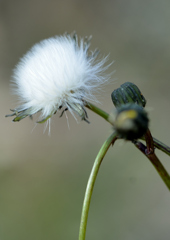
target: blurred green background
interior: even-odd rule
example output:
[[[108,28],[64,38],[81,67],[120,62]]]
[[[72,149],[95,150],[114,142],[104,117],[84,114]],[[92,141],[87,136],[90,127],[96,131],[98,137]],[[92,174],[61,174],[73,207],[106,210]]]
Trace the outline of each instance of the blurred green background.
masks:
[[[44,240],[51,239],[68,240],[78,239],[79,224],[83,199],[87,181],[94,159],[102,144],[111,132],[111,127],[103,120],[88,110],[89,117],[91,124],[84,122],[77,124],[73,117],[68,113],[70,129],[68,129],[65,117],[59,118],[57,114],[52,118],[51,135],[48,137],[48,131],[43,133],[44,125],[35,125],[34,121],[26,119],[18,123],[13,123],[11,118],[6,119],[4,116],[9,113],[9,109],[16,106],[16,97],[12,96],[9,84],[14,66],[33,44],[43,39],[56,35],[76,30],[79,36],[93,35],[91,49],[99,48],[102,55],[110,55],[110,61],[116,61],[110,68],[110,72],[116,70],[110,84],[106,86],[100,98],[101,103],[100,107],[109,113],[113,107],[110,97],[111,91],[118,87],[126,81],[130,81],[138,85],[147,100],[147,107],[151,121],[150,126],[153,135],[169,145],[169,128],[170,116],[169,112],[170,94],[170,1],[146,0],[88,0],[84,1],[78,0],[0,0],[0,103],[1,107],[0,126],[0,240]],[[87,239],[152,240],[168,240],[170,235],[170,194],[150,162],[128,142],[119,141],[109,151],[103,163],[97,179],[91,204],[87,232]],[[158,155],[166,168],[170,173],[170,158],[156,150]]]

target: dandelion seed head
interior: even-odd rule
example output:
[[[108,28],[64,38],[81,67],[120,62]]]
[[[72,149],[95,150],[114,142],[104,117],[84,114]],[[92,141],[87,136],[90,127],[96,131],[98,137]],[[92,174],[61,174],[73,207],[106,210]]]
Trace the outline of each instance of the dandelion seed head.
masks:
[[[79,113],[77,109],[84,111],[84,117],[81,118],[84,120],[86,113],[84,107],[84,100],[95,100],[94,92],[107,80],[103,73],[109,66],[104,66],[108,58],[104,58],[101,60],[97,60],[93,53],[89,56],[88,49],[90,44],[86,44],[85,40],[81,39],[79,45],[75,38],[68,35],[58,36],[44,40],[39,43],[34,45],[31,49],[20,61],[14,70],[13,80],[12,80],[14,87],[14,93],[19,96],[21,104],[18,108],[15,109],[12,115],[16,115],[14,121],[18,121],[27,116],[32,115],[40,111],[43,119],[46,120],[54,114],[58,109],[67,108],[72,114]]]

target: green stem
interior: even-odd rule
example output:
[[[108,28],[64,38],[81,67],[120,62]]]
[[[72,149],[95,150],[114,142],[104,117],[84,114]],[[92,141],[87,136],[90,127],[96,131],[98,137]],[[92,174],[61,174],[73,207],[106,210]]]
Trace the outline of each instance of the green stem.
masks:
[[[86,107],[90,109],[90,110],[94,112],[103,118],[112,125],[114,124],[110,121],[109,116],[109,114],[97,107],[91,103],[90,103],[86,101],[85,104]],[[169,147],[160,141],[153,137],[154,146],[165,153],[170,156],[170,147]],[[143,138],[140,139],[145,140],[144,136]]]
[[[117,138],[117,134],[115,132],[110,135],[110,136],[104,143],[101,148],[96,158],[90,175],[87,186],[84,199],[82,210],[82,212],[80,224],[79,236],[79,240],[85,240],[86,230],[88,215],[93,189],[101,163],[109,148],[111,144],[115,144],[114,143]]]
[[[165,153],[170,156],[170,147],[168,147],[168,146],[157,139],[153,137],[154,146]]]
[[[148,158],[155,168],[165,184],[168,188],[170,191],[170,177],[168,173],[158,158],[155,154],[156,153],[152,152],[149,154],[147,154],[148,150],[146,146],[142,143],[138,141],[134,141],[135,146]]]
[[[94,112],[103,118],[108,122],[111,123],[109,120],[109,114],[104,111],[101,109],[97,107],[91,103],[90,103],[86,101],[85,104],[86,107],[90,109],[90,110]]]
[[[170,177],[168,173],[158,158],[155,154],[154,152],[153,154],[151,154],[147,156],[150,161],[153,165],[164,182],[165,184],[168,188],[170,191]]]

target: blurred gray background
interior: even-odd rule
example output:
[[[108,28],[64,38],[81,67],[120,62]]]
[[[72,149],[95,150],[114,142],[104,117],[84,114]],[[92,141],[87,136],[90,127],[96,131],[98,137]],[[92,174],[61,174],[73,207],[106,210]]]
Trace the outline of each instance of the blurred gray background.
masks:
[[[10,113],[9,109],[16,107],[16,97],[12,96],[9,84],[13,69],[20,57],[27,52],[32,45],[41,40],[52,36],[76,30],[79,36],[93,35],[91,49],[99,48],[102,55],[110,55],[110,61],[116,61],[110,68],[109,72],[116,71],[109,84],[105,88],[100,99],[101,103],[100,107],[109,113],[113,107],[110,97],[112,91],[126,81],[130,81],[137,84],[147,99],[147,107],[151,121],[150,126],[153,135],[169,145],[170,131],[169,126],[170,118],[169,109],[170,97],[169,93],[170,85],[170,1],[146,0],[88,0],[84,1],[78,0],[0,0],[0,108],[1,112],[0,117],[0,234],[0,240],[48,240],[78,239],[79,224],[83,199],[86,185],[94,159],[104,141],[111,133],[111,126],[88,109],[88,113],[91,124],[84,122],[77,124],[73,117],[68,113],[70,128],[68,130],[66,117],[59,118],[57,114],[52,118],[51,135],[48,137],[48,131],[43,133],[44,125],[35,126],[35,122],[28,119],[23,120],[19,123],[13,123],[11,118],[4,118],[6,114]],[[169,239],[170,233],[170,194],[150,162],[131,144],[120,140],[109,151],[101,167],[93,193],[87,229],[87,239],[152,240]],[[157,154],[166,168],[170,173],[170,158],[156,150]]]

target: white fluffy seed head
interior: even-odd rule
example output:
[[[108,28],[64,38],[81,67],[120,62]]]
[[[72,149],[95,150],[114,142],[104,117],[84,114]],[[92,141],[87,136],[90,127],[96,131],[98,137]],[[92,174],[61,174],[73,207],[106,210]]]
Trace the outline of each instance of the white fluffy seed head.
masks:
[[[83,100],[93,100],[95,99],[93,94],[99,87],[102,84],[107,80],[102,73],[109,67],[104,67],[107,58],[102,59],[101,61],[97,61],[94,55],[88,56],[88,47],[82,38],[79,45],[74,38],[69,35],[65,36],[58,36],[44,40],[32,47],[32,48],[20,61],[14,70],[13,82],[15,94],[17,94],[22,104],[17,108],[17,112],[23,112],[27,115],[31,115],[41,110],[42,118],[46,119],[62,107],[63,108],[67,108],[72,112],[76,112],[72,106],[84,107]],[[19,118],[15,120],[19,122]],[[17,116],[16,111],[15,114]]]

